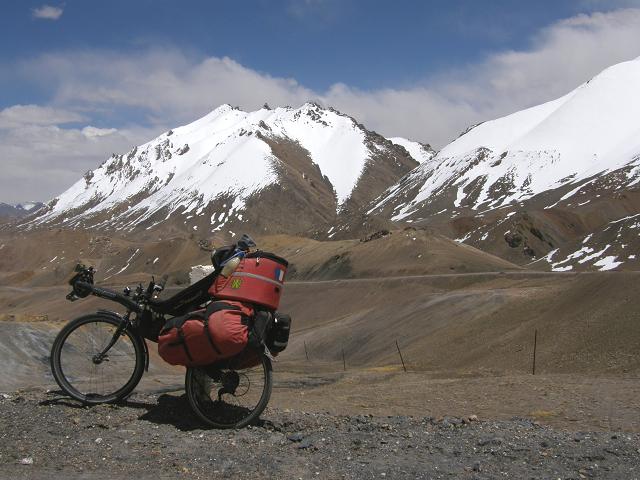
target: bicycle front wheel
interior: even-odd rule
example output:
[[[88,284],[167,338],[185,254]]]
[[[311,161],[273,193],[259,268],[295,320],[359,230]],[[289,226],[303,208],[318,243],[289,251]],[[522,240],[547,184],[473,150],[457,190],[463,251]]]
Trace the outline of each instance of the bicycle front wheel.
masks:
[[[272,388],[272,366],[270,360],[264,354],[260,354],[258,365],[248,368],[243,368],[239,362],[236,367],[232,362],[220,368],[213,366],[187,369],[185,380],[185,389],[190,405],[199,418],[209,425],[218,428],[226,429],[231,428],[243,428],[256,420],[266,407],[270,397]]]
[[[97,314],[91,314],[74,320],[68,323],[57,336],[53,344],[50,358],[52,373],[60,388],[71,397],[88,404],[93,404],[113,402],[124,398],[131,393],[140,380],[144,371],[145,359],[145,350],[139,338],[128,329],[122,332],[113,345],[104,355],[100,355],[113,339],[121,323],[118,319]]]

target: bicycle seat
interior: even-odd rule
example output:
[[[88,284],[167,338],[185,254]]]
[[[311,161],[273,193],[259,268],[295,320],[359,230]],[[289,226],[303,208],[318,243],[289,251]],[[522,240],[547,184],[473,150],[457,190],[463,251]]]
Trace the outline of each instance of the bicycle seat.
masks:
[[[168,314],[173,316],[182,315],[193,310],[198,306],[210,300],[210,296],[208,290],[215,280],[218,273],[215,271],[193,284],[180,291],[167,299],[157,300],[151,300],[148,305],[156,312],[162,314]]]

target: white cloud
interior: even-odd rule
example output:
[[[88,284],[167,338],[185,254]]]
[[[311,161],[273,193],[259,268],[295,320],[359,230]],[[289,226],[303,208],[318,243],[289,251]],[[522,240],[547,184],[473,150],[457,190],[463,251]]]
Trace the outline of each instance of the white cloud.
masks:
[[[72,105],[90,109],[123,107],[136,108],[145,113],[152,119],[175,122],[191,121],[223,103],[228,103],[248,107],[261,106],[266,100],[275,105],[303,103],[317,94],[291,79],[273,77],[248,68],[227,57],[196,59],[176,49],[162,49],[127,55],[101,51],[81,52],[70,52],[43,56],[20,67],[28,77],[39,78],[44,75],[57,86],[52,103],[59,105]]]
[[[76,122],[80,122],[87,119],[82,115],[68,110],[46,106],[40,106],[39,105],[16,105],[0,110],[0,129],[12,128],[27,125],[55,125]]]
[[[80,131],[85,137],[90,138],[102,137],[113,134],[118,132],[118,130],[114,128],[109,128],[103,129],[91,126],[86,126]]]
[[[627,9],[611,12],[577,16],[554,24],[539,32],[527,50],[496,52],[475,64],[426,79],[422,84],[407,88],[364,90],[338,83],[325,91],[313,91],[293,79],[276,77],[250,69],[229,58],[196,57],[173,48],[126,54],[102,51],[69,52],[46,55],[24,63],[20,68],[30,78],[47,78],[55,87],[52,103],[65,108],[90,110],[128,108],[145,115],[150,123],[178,124],[190,121],[223,103],[230,103],[248,109],[259,108],[265,101],[272,105],[297,105],[309,100],[317,100],[349,113],[369,127],[387,135],[404,136],[441,146],[452,140],[469,125],[499,116],[561,96],[608,66],[640,55],[640,9]]]
[[[121,129],[107,135],[97,136],[88,135],[85,129],[68,129],[50,125],[22,125],[21,127],[7,130],[0,130],[0,162],[2,169],[0,180],[1,201],[16,203],[28,199],[47,200],[59,194],[80,178],[83,173],[96,167],[109,157],[111,153],[123,152],[156,136],[159,132],[155,130],[141,129]]]
[[[527,50],[496,52],[478,63],[433,77],[420,86],[404,89],[394,89],[366,92],[349,89],[343,94],[344,86],[329,92],[328,98],[338,104],[350,105],[352,111],[363,123],[388,135],[402,135],[433,143],[439,147],[454,139],[470,125],[497,117],[560,97],[611,65],[640,56],[640,9],[628,9],[611,12],[577,16],[554,24],[539,32]]]
[[[39,169],[41,164],[59,169],[57,192],[51,179],[47,193],[59,193],[84,171],[98,164],[113,152],[126,150],[133,145],[147,140],[167,129],[194,120],[222,103],[229,103],[247,109],[258,109],[265,101],[272,105],[298,105],[312,99],[333,106],[353,116],[368,127],[388,136],[402,136],[443,146],[470,125],[559,97],[610,65],[640,56],[640,9],[627,9],[579,16],[558,22],[539,32],[525,50],[495,52],[475,64],[434,76],[413,87],[363,90],[339,82],[325,91],[315,91],[290,78],[275,77],[244,66],[230,58],[198,57],[176,49],[166,48],[127,54],[105,51],[58,52],[25,61],[6,70],[26,81],[38,82],[46,78],[42,85],[52,89],[50,107],[14,106],[0,112],[0,128],[10,129],[3,135],[0,129],[0,159],[12,158],[24,168]],[[105,118],[138,118],[142,126],[135,129],[128,128],[87,130],[55,129],[52,125],[79,121],[76,111],[105,125]],[[4,170],[0,190],[13,183]],[[15,133],[19,125],[32,125],[30,129],[20,128],[20,134]],[[49,152],[46,142],[53,142],[55,148]]]
[[[37,19],[43,19],[55,21],[61,17],[63,13],[63,8],[47,5],[42,5],[42,6],[32,9],[32,16]]]

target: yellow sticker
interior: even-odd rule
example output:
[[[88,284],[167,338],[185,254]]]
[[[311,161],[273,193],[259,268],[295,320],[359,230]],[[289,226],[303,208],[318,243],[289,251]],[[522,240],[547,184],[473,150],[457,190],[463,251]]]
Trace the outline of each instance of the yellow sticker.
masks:
[[[242,284],[242,281],[243,280],[235,278],[237,279],[233,279],[231,283],[231,288],[234,289],[238,289],[240,288]]]

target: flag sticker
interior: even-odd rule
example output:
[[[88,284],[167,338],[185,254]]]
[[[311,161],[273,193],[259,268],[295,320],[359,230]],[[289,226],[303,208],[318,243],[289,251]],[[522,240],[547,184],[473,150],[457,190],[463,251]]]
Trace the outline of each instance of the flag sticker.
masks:
[[[280,282],[283,282],[284,278],[285,271],[283,269],[277,268],[276,267],[274,274],[275,272],[275,279]]]

